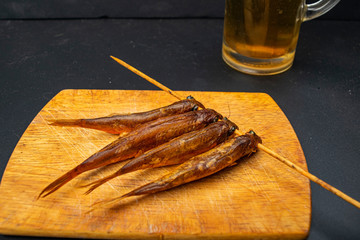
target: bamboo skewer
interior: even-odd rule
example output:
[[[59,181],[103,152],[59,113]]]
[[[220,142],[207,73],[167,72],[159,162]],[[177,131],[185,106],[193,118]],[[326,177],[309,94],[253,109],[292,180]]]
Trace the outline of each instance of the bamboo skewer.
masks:
[[[258,146],[259,149],[265,152],[281,162],[285,164],[312,181],[318,184],[322,187],[336,195],[344,200],[360,209],[360,202],[354,199],[327,183],[318,178],[312,174],[304,170],[299,166],[283,157],[270,149],[259,143]],[[179,100],[183,99],[173,91],[165,86],[154,79],[150,77],[128,64],[121,60],[113,56],[109,56],[114,60],[129,70],[143,78],[166,92],[167,92]],[[238,135],[242,134],[237,130],[234,132]]]
[[[181,100],[183,99],[170,89],[160,83],[154,79],[150,77],[138,70],[133,67],[125,62],[115,57],[110,55],[110,57],[123,66],[136,74],[141,77],[145,79],[149,82],[166,92],[173,96],[179,100]]]
[[[275,158],[290,167],[294,169],[299,173],[306,177],[312,181],[318,184],[322,187],[336,195],[353,205],[359,208],[360,208],[360,202],[357,201],[339,190],[308,172],[304,170],[295,164],[271,150],[261,144],[258,144],[258,148],[262,150]]]

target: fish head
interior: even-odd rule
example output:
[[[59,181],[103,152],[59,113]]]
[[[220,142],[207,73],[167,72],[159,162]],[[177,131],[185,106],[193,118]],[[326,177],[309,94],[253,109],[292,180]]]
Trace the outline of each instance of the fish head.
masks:
[[[217,122],[219,120],[223,119],[223,116],[219,113],[212,109],[207,108],[199,111],[198,112],[201,116],[203,119],[203,121],[210,124],[210,123]]]
[[[256,143],[256,146],[258,143],[262,143],[262,141],[261,137],[256,134],[253,130],[249,130],[246,134],[247,135],[253,140],[252,142]]]
[[[232,135],[235,131],[239,129],[237,125],[233,122],[231,121],[226,117],[224,117],[222,121],[224,121],[228,126],[229,127],[228,136]]]
[[[185,99],[187,100],[193,105],[192,110],[195,111],[199,109],[199,108],[201,109],[205,109],[205,106],[201,103],[199,101],[195,100],[195,98],[190,95]]]

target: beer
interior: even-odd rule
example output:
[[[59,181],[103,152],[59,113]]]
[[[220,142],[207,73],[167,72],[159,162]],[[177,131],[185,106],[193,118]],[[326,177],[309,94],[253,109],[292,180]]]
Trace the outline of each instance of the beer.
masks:
[[[303,19],[305,8],[305,0],[226,0],[223,42],[223,58],[229,65],[241,71],[247,71],[253,74],[275,74],[286,70],[292,65],[298,38],[301,23]]]

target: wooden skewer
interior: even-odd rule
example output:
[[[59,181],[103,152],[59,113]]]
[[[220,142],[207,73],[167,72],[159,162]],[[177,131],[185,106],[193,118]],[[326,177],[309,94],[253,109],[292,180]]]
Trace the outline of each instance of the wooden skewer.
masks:
[[[262,150],[275,158],[290,167],[294,169],[298,172],[312,181],[318,184],[322,187],[338,196],[358,208],[360,208],[360,202],[357,201],[339,190],[329,184],[318,178],[314,175],[304,170],[295,164],[268,148],[261,144],[258,144],[258,148]]]
[[[312,174],[304,170],[300,167],[270,149],[259,143],[258,148],[295,170],[312,181],[318,184],[322,187],[338,196],[353,205],[360,209],[360,202],[357,201],[339,190],[327,183],[318,178]],[[136,74],[140,76],[151,83],[180,100],[183,99],[170,89],[165,86],[154,79],[141,72],[135,68],[121,60],[113,56],[109,56],[113,59],[120,64]],[[237,130],[234,132],[238,135],[242,134]]]
[[[173,96],[179,100],[181,100],[183,99],[170,89],[165,86],[154,79],[150,77],[138,70],[133,67],[125,62],[115,57],[110,55],[110,57],[123,66],[141,77],[145,79],[149,82]]]

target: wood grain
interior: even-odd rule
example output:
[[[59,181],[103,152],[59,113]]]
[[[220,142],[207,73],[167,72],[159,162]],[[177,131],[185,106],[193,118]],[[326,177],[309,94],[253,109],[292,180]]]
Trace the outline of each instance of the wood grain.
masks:
[[[95,90],[64,90],[52,99],[33,120],[19,141],[10,159],[2,179],[0,189],[0,233],[14,235],[69,237],[88,238],[164,239],[249,239],[254,238],[277,239],[304,239],[309,232],[311,212],[310,185],[308,180],[263,152],[259,151],[250,157],[239,161],[239,164],[207,178],[164,192],[147,196],[126,199],[110,208],[97,210],[89,213],[90,205],[98,201],[121,195],[170,171],[173,167],[145,170],[128,174],[110,181],[87,196],[82,194],[86,191],[81,185],[110,174],[124,164],[120,163],[81,175],[47,198],[36,200],[38,194],[45,186],[101,148],[117,138],[113,135],[94,130],[68,127],[57,127],[48,125],[47,120],[62,118],[91,118],[112,114],[145,111],[172,103],[175,99],[161,91]],[[263,93],[184,92],[176,92],[181,96],[192,95],[207,107],[217,110],[238,124],[242,132],[252,129],[262,137],[264,145],[277,152],[307,170],[305,158],[295,133],[286,117],[271,97]]]

